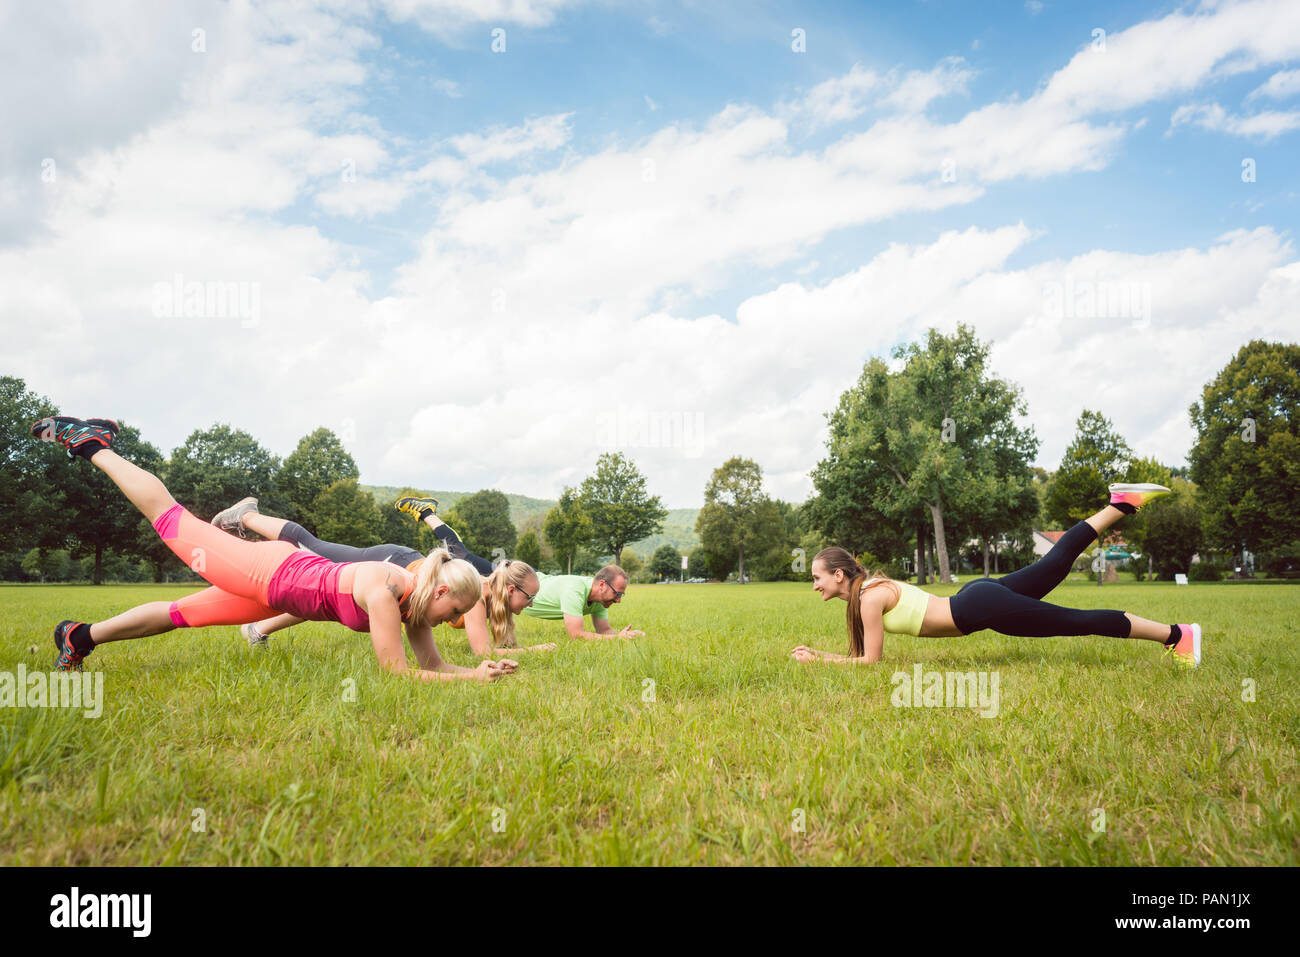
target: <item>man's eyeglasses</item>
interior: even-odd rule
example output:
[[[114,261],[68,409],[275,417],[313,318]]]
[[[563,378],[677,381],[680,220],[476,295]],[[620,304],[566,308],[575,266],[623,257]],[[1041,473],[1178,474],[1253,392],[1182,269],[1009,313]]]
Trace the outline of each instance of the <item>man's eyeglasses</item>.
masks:
[[[604,583],[612,593],[615,600],[620,600],[624,595],[626,591],[619,591],[615,589],[610,582],[604,580]]]

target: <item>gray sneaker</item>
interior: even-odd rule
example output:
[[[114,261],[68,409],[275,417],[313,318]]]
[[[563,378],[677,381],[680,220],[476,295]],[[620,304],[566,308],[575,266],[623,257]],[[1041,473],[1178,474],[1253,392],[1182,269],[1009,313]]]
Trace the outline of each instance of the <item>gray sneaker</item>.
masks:
[[[249,534],[243,525],[241,520],[242,516],[250,512],[258,513],[258,499],[254,497],[247,497],[234,505],[220,512],[211,520],[211,524],[231,534],[237,535],[242,538],[248,538]]]
[[[255,623],[249,623],[241,626],[241,632],[246,639],[250,648],[265,647],[269,639],[269,636],[263,635],[258,631]]]

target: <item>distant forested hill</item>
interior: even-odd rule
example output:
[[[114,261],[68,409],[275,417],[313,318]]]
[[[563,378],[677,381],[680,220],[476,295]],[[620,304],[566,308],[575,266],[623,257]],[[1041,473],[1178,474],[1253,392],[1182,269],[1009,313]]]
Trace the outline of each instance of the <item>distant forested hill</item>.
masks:
[[[664,521],[663,530],[660,534],[644,539],[629,546],[644,558],[649,558],[658,547],[666,543],[672,545],[682,552],[687,552],[699,545],[699,539],[695,531],[695,524],[699,509],[671,509]]]

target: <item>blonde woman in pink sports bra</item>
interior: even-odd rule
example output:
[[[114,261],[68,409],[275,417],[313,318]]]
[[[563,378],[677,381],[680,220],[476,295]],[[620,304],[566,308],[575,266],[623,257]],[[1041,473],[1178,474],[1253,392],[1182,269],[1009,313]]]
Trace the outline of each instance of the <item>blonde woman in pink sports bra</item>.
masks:
[[[63,445],[73,457],[83,457],[109,477],[152,524],[172,551],[213,586],[171,602],[149,602],[100,623],[61,621],[53,634],[59,650],[58,669],[80,669],[82,661],[100,644],[160,634],[181,627],[246,624],[285,612],[307,620],[334,621],[371,636],[376,655],[383,669],[427,681],[470,680],[489,681],[513,672],[518,664],[511,659],[485,660],[472,670],[443,661],[432,638],[432,627],[468,612],[482,596],[482,579],[472,565],[437,548],[415,574],[386,562],[338,563],[300,550],[286,541],[246,541],[199,520],[177,503],[160,480],[110,450],[119,426],[112,420],[56,416],[38,420],[30,430],[35,437]],[[420,667],[409,668],[402,640],[402,626]]]

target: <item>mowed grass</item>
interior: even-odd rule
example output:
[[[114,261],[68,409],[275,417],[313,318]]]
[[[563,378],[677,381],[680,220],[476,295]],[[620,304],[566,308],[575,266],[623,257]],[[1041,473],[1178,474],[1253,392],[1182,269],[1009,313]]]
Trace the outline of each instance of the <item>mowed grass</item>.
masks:
[[[1012,639],[986,633],[959,639],[886,638],[885,661],[873,667],[796,664],[787,655],[797,644],[844,651],[843,602],[822,603],[806,584],[634,586],[610,617],[649,632],[636,641],[580,642],[565,638],[558,623],[522,619],[522,642],[560,641],[556,653],[521,656],[521,672],[497,683],[418,684],[379,673],[367,636],[313,623],[276,636],[266,651],[251,652],[235,628],[194,630],[101,647],[86,664],[105,675],[103,715],[89,720],[79,710],[0,708],[0,864],[817,864],[1234,865],[1297,864],[1297,745],[1300,740],[1299,586],[1066,584],[1049,597],[1075,607],[1117,607],[1160,620],[1202,622],[1206,661],[1196,673],[1171,668],[1154,643],[1098,638]],[[175,586],[40,587],[0,587],[0,671],[48,670],[53,660],[52,626],[61,618],[99,619],[137,603],[186,593]],[[897,708],[890,675],[919,663],[928,671],[997,672],[1001,707],[993,719],[964,708]],[[434,633],[446,658],[472,665],[463,633],[443,627]],[[1242,700],[1246,680],[1254,683],[1254,701]]]

